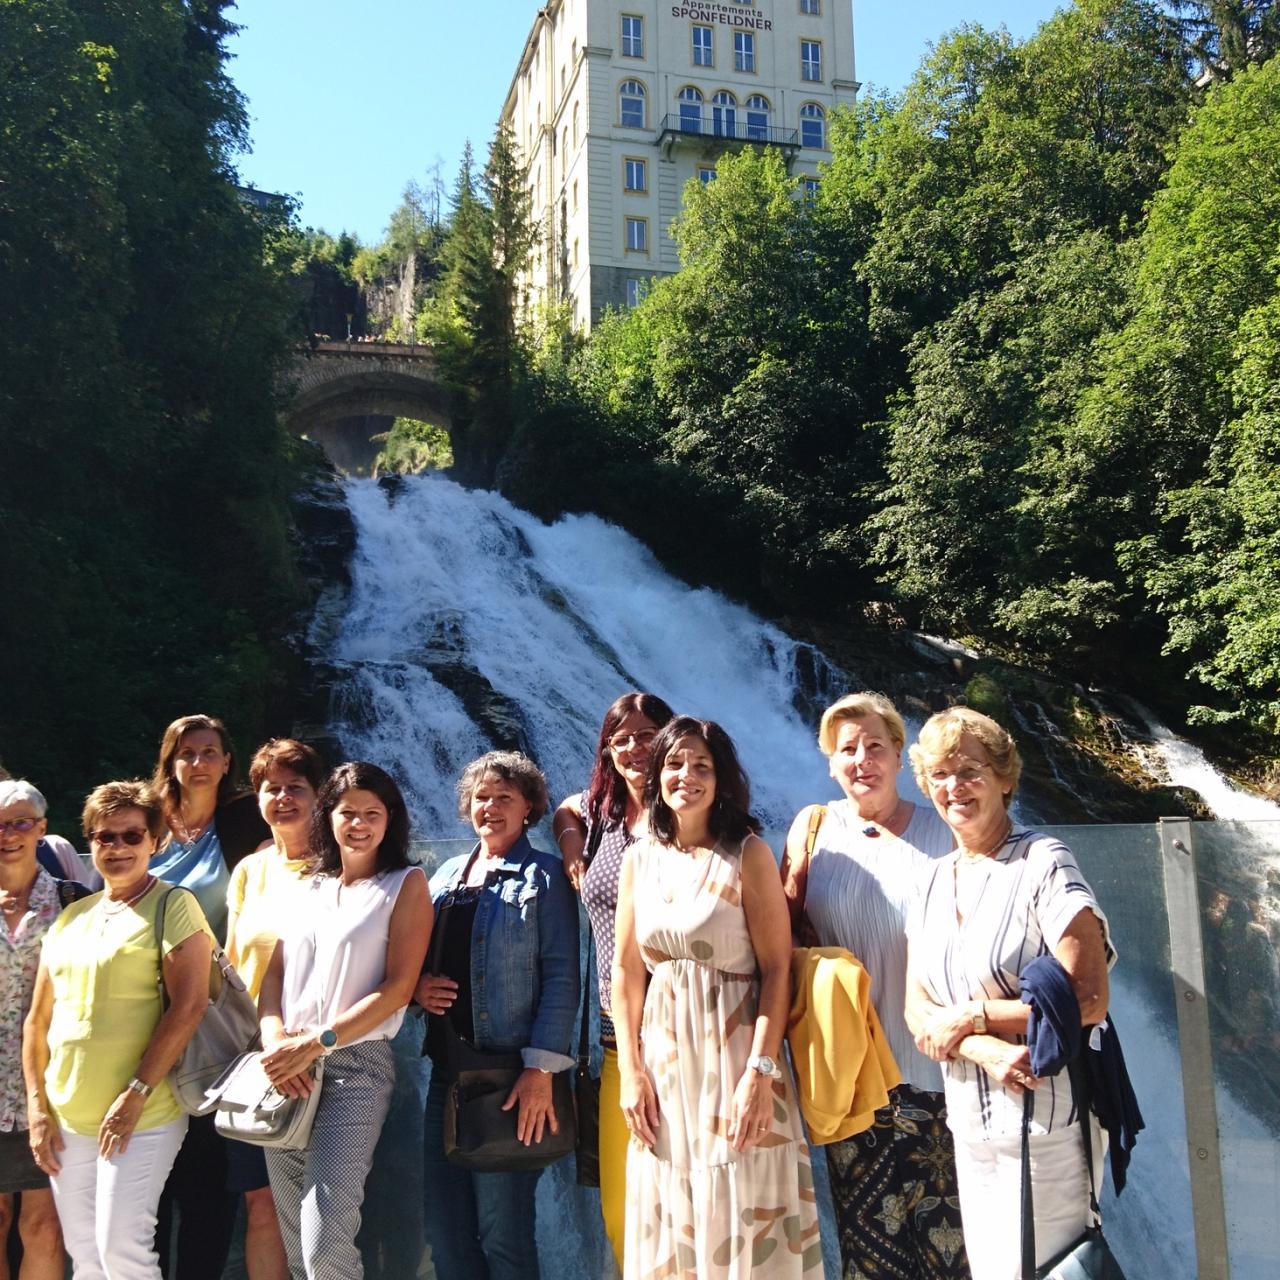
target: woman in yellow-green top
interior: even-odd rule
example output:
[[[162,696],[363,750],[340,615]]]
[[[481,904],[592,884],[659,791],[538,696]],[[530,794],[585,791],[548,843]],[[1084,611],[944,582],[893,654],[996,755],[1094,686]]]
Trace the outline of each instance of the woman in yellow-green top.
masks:
[[[104,784],[89,795],[82,820],[105,889],[66,909],[46,936],[23,1043],[31,1147],[38,1166],[49,1174],[76,1280],[158,1280],[160,1273],[154,1242],[157,1203],[188,1124],[165,1079],[197,1027],[207,1003],[212,937],[196,899],[188,890],[174,890],[166,903],[163,939],[156,941],[156,915],[164,887],[147,870],[166,822],[160,799],[144,782]],[[163,1011],[158,981],[161,975],[171,1004]]]
[[[258,750],[250,764],[250,777],[262,816],[271,830],[271,841],[238,863],[232,870],[227,893],[228,955],[256,1000],[283,924],[291,918],[291,897],[308,869],[307,844],[318,790],[326,771],[316,750],[293,739],[271,739]],[[227,1144],[227,1190],[244,1194],[246,1210],[245,1259],[249,1280],[287,1280],[287,1264],[262,1147],[230,1140]]]

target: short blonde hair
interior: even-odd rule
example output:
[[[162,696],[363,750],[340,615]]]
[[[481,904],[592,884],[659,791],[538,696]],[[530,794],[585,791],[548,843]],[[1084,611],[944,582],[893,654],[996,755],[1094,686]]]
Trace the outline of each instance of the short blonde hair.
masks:
[[[1007,809],[1017,787],[1022,769],[1022,760],[1012,736],[993,719],[969,707],[955,706],[935,714],[923,725],[917,742],[911,746],[909,753],[916,781],[922,792],[928,794],[928,771],[960,750],[961,738],[967,733],[977,739],[987,753],[993,771],[1003,787],[1008,786],[1003,800]]]
[[[143,813],[148,832],[153,839],[158,840],[166,829],[165,813],[162,800],[149,783],[140,780],[112,782],[98,786],[87,796],[82,815],[82,825],[85,836],[90,839],[104,819],[124,810],[135,808]]]
[[[847,721],[860,721],[872,715],[878,715],[884,720],[894,746],[899,752],[905,747],[906,733],[904,721],[891,700],[880,692],[862,691],[844,696],[823,712],[818,732],[818,744],[823,754],[829,757],[835,752],[840,725]]]

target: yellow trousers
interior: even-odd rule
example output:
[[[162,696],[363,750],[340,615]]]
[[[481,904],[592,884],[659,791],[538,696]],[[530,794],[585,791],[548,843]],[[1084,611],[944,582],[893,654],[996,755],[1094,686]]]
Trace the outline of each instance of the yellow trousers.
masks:
[[[627,1151],[630,1136],[620,1105],[620,1079],[616,1049],[605,1048],[600,1083],[599,1147],[601,1206],[606,1233],[612,1247],[619,1274],[623,1273],[623,1254],[625,1231],[626,1174]]]

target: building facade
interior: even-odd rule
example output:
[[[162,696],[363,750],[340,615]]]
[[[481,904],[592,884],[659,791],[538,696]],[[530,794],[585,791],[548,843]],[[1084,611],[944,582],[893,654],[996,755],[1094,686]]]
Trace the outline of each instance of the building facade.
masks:
[[[501,114],[519,148],[542,237],[532,256],[528,281],[530,305],[567,299],[576,326],[589,327],[606,307],[634,305],[652,278],[678,269],[676,247],[669,234],[688,179],[713,180],[720,155],[751,144],[781,147],[792,172],[816,182],[819,165],[828,159],[831,110],[853,102],[857,90],[850,0],[552,0],[537,12]]]

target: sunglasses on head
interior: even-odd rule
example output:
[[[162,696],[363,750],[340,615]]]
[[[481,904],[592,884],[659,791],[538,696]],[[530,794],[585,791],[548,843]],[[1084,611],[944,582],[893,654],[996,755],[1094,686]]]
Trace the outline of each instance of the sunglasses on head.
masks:
[[[112,831],[97,831],[92,833],[91,838],[98,844],[109,847],[113,846],[120,842],[132,847],[140,844],[147,838],[148,832],[144,829],[136,828],[118,832]]]

